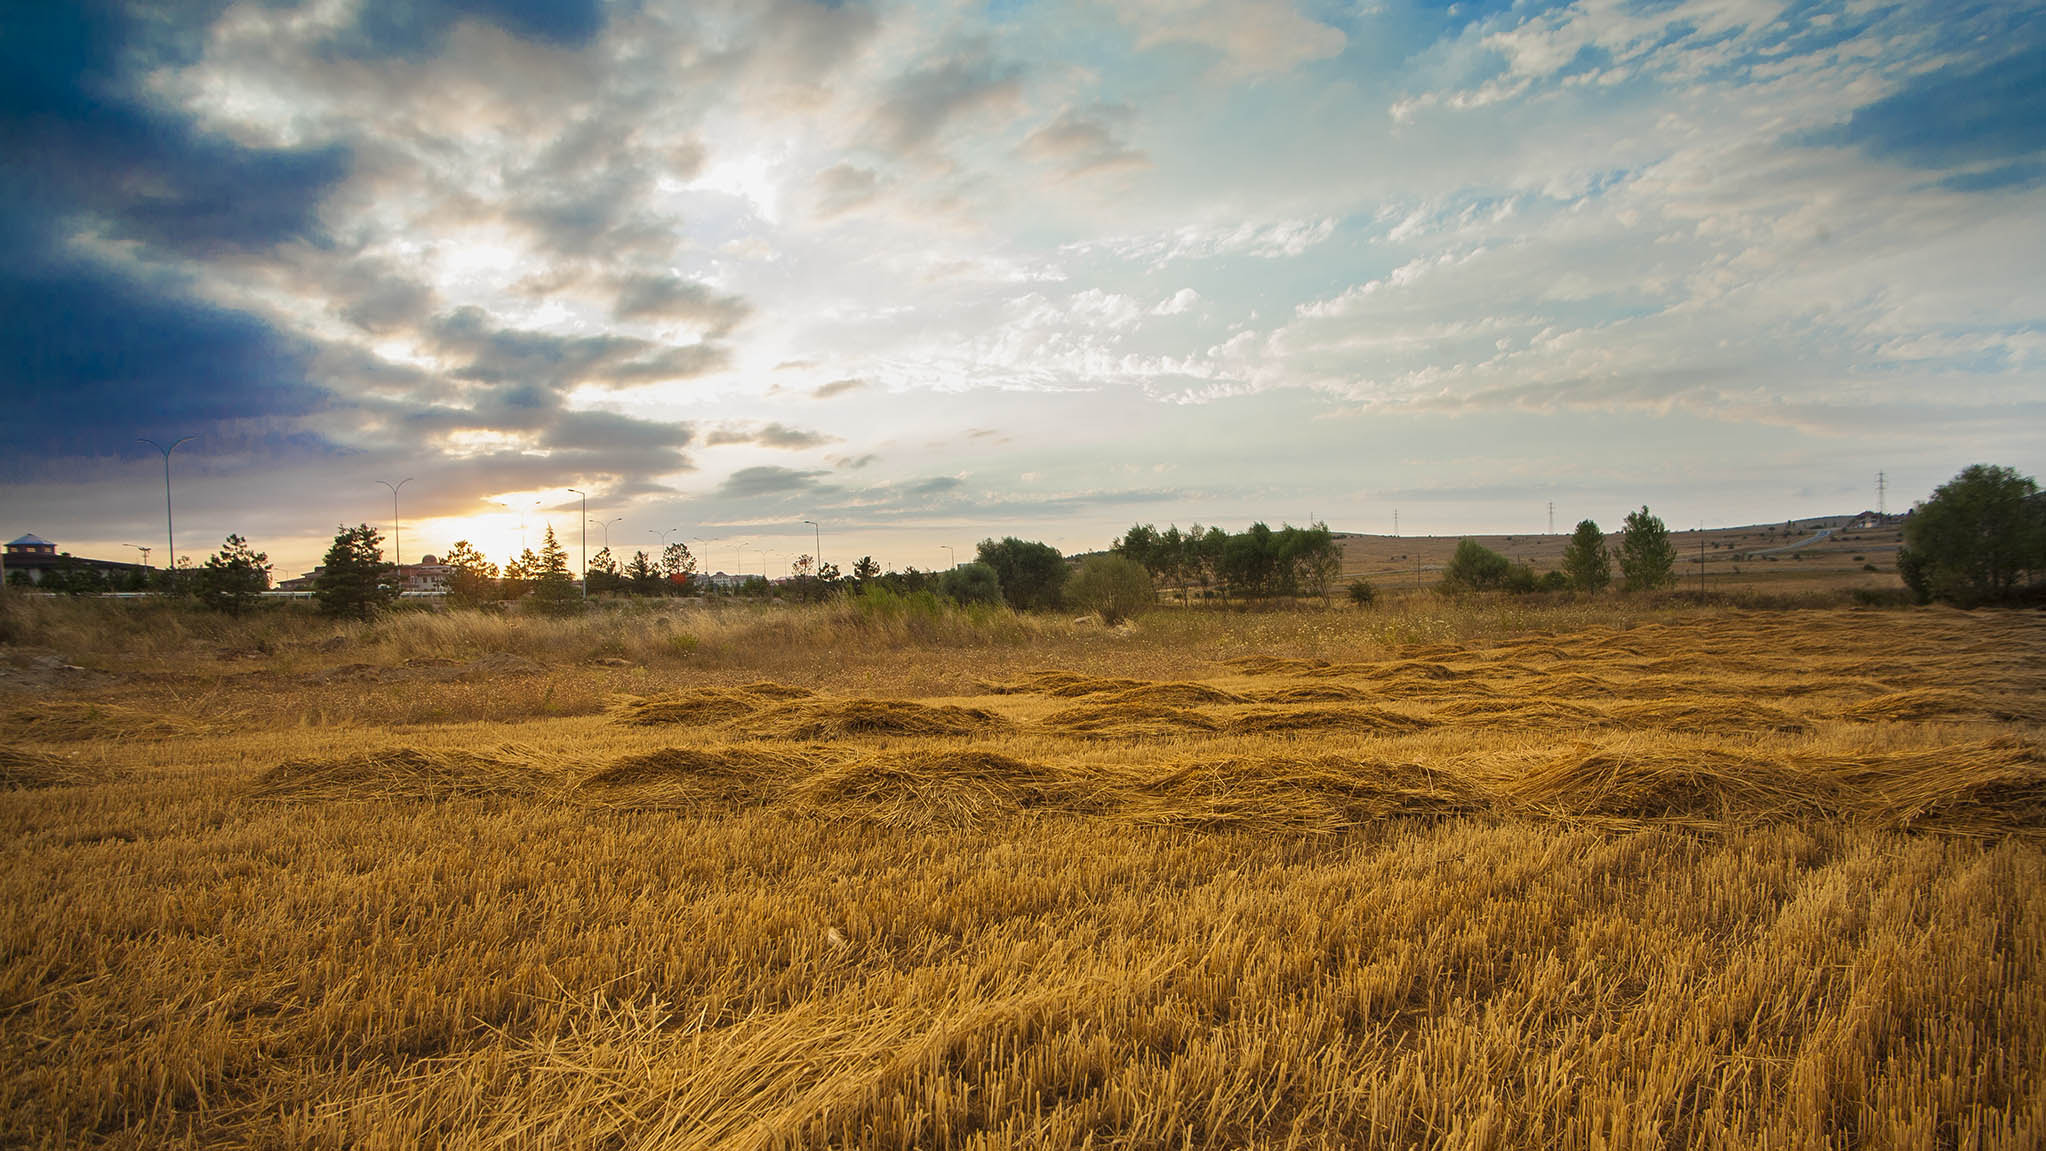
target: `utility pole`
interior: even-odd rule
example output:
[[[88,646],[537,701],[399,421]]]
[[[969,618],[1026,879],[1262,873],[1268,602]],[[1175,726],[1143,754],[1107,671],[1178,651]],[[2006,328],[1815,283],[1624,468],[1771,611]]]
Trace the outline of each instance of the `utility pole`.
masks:
[[[140,442],[146,443],[160,451],[164,457],[166,495],[167,553],[167,586],[174,586],[176,575],[176,556],[174,540],[174,526],[172,513],[170,456],[179,445],[198,437],[189,435],[176,440],[167,448],[148,438],[138,438]]]
[[[1548,534],[1555,535],[1554,507],[1553,501],[1549,501],[1547,505],[1548,519]]]
[[[1878,495],[1878,516],[1886,516],[1886,477],[1884,472],[1879,471],[1877,479]]]
[[[1399,514],[1396,507],[1393,512],[1394,530],[1393,536],[1398,539],[1400,535],[1399,520]]]
[[[587,541],[587,495],[578,489],[568,488],[567,490],[581,497],[580,510],[581,527],[580,540],[582,597],[587,600],[588,592],[587,584],[588,566]]]
[[[1698,560],[1700,581],[1700,602],[1703,603],[1705,598],[1705,535],[1702,521],[1700,521],[1698,538],[1699,554]]]
[[[394,520],[393,539],[394,565],[402,569],[402,553],[398,504],[398,490],[411,481],[413,477],[405,477],[394,486],[389,481],[379,480],[377,482],[391,489],[393,497],[393,516]]]

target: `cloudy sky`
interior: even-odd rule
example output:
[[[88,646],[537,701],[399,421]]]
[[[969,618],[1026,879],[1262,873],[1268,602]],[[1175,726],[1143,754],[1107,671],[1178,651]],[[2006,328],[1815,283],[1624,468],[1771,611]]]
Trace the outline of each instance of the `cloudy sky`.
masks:
[[[34,531],[83,556],[164,558],[163,456],[139,440],[195,436],[173,455],[178,551],[200,558],[238,531],[291,573],[311,567],[339,523],[389,523],[398,480],[407,559],[466,535],[497,560],[551,523],[572,546],[587,493],[592,550],[694,538],[708,568],[783,571],[821,532],[825,559],[934,567],[992,534],[1100,548],[1131,523],[1325,522],[1344,531],[1528,532],[1650,504],[1674,526],[1755,522],[1870,508],[1883,470],[1895,509],[1975,461],[2046,473],[2046,27],[2039,4],[1756,0],[1370,0],[1004,0],[918,3],[788,0],[169,0],[27,5],[0,28],[0,372],[5,372],[0,536]]]

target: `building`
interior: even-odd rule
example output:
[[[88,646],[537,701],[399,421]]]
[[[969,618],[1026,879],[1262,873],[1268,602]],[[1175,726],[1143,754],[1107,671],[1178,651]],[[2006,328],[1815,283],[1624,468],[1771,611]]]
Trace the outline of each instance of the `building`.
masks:
[[[29,532],[5,544],[4,565],[8,584],[40,586],[46,582],[67,584],[66,590],[129,590],[131,585],[137,586],[150,575],[151,569],[137,563],[91,559],[59,552],[57,544]],[[68,586],[72,580],[83,580],[87,586],[82,589]]]
[[[447,594],[454,569],[432,554],[426,554],[419,563],[395,565],[401,595],[416,597],[439,597]],[[287,593],[309,593],[316,590],[319,577],[325,572],[323,565],[297,577],[277,583],[276,591]]]

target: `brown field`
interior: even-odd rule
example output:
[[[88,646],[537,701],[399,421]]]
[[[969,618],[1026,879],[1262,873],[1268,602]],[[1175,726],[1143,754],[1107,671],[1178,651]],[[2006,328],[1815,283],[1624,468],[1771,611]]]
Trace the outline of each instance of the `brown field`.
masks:
[[[855,607],[615,610],[571,621],[412,612],[357,626],[272,611],[241,622],[140,604],[16,600],[0,611],[0,1146],[223,1147],[2036,1148],[2046,1139],[2046,615],[1933,609],[1760,611],[1611,598],[1593,604],[1403,598],[1373,611],[1156,612],[1123,629],[997,612],[864,612]]]

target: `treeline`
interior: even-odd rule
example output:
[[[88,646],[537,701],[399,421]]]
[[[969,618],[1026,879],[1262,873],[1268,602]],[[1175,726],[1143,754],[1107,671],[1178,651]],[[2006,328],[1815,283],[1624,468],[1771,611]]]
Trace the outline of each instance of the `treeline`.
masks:
[[[1341,549],[1329,527],[1319,521],[1301,529],[1286,524],[1276,531],[1260,521],[1239,534],[1197,524],[1184,533],[1173,524],[1162,532],[1150,524],[1137,524],[1111,545],[1111,553],[1141,566],[1156,581],[1174,590],[1184,602],[1195,587],[1226,602],[1232,597],[1245,600],[1306,596],[1330,600],[1341,573]]]
[[[1439,589],[1447,593],[1498,591],[1520,594],[1571,591],[1594,595],[1611,585],[1616,558],[1626,591],[1646,591],[1674,584],[1676,553],[1666,525],[1645,506],[1626,515],[1617,555],[1608,547],[1607,536],[1592,519],[1579,521],[1566,548],[1560,569],[1537,574],[1529,564],[1519,563],[1470,539],[1461,540],[1443,575]]]

